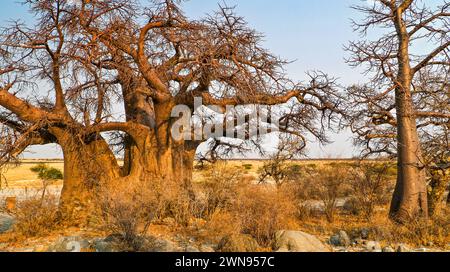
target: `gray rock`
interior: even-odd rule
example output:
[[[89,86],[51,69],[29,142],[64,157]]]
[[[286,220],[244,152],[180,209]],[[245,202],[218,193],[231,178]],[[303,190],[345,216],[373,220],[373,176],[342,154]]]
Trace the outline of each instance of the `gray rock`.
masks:
[[[365,228],[364,228],[360,230],[360,234],[362,239],[368,239],[369,237],[369,233],[370,233],[369,229]]]
[[[381,247],[379,243],[375,241],[368,241],[366,244],[366,250],[370,252],[382,252],[382,251]]]
[[[397,250],[395,251],[400,252],[409,252],[411,251],[409,247],[407,245],[403,244],[399,244],[397,247]]]
[[[11,216],[4,214],[0,214],[0,234],[9,231],[13,226],[15,222],[15,219]]]
[[[276,251],[281,252],[329,252],[331,249],[324,244],[316,237],[307,233],[299,231],[280,231],[276,233]]]
[[[220,252],[254,252],[258,250],[259,246],[255,239],[248,235],[242,234],[233,234],[225,236],[221,239],[216,249]]]
[[[418,248],[414,250],[417,252],[425,252],[429,251],[429,249],[422,247],[423,248]]]
[[[382,250],[382,252],[391,253],[396,251],[392,248],[393,247],[388,246],[386,248],[385,246]]]
[[[351,242],[349,237],[345,231],[340,231],[337,233],[330,237],[330,244],[336,246],[343,246],[345,247],[350,246]]]
[[[112,242],[108,242],[104,240],[106,239],[95,239],[92,243],[92,247],[95,252],[119,252],[120,250],[120,248],[116,243]]]
[[[48,247],[47,251],[52,252],[75,252],[88,251],[90,247],[90,245],[89,241],[78,236],[72,236],[70,237],[63,237],[59,238],[56,242]]]
[[[179,252],[184,251],[179,247],[173,242],[172,241],[160,238],[150,238],[147,243],[143,250],[149,252]]]

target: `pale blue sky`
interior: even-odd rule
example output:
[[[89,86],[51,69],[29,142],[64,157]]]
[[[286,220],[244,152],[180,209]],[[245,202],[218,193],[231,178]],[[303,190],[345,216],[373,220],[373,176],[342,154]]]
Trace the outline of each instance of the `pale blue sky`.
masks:
[[[277,55],[289,60],[295,60],[295,62],[287,66],[287,71],[294,80],[303,80],[305,72],[311,70],[321,70],[339,79],[340,83],[345,85],[365,80],[359,72],[348,67],[344,61],[345,53],[342,48],[347,42],[358,38],[350,26],[350,18],[356,18],[361,16],[349,7],[364,2],[365,0],[264,0],[227,0],[226,3],[230,6],[236,5],[236,12],[245,18],[255,29],[265,34],[265,46]],[[331,136],[335,143],[322,147],[316,144],[311,144],[309,148],[309,157],[350,157],[354,152],[348,132]],[[0,23],[4,24],[9,19],[21,19],[27,21],[31,21],[30,15],[26,12],[26,8],[14,0],[1,0],[0,15]],[[191,17],[197,18],[218,8],[217,0],[191,0],[183,4],[186,14]],[[27,157],[59,157],[56,147],[33,147],[34,154],[27,154]]]

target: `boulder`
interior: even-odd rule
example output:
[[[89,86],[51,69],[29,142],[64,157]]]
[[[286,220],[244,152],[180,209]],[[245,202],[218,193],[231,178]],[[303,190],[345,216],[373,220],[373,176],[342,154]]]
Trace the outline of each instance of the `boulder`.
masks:
[[[15,222],[14,218],[11,216],[4,214],[0,214],[0,234],[8,231],[12,228]]]
[[[108,242],[103,239],[96,239],[92,242],[92,246],[91,246],[95,252],[120,252],[120,248],[116,243]]]
[[[370,252],[382,252],[382,249],[379,243],[380,242],[372,241],[368,241],[366,244],[366,250]]]
[[[143,251],[150,252],[181,252],[185,250],[183,250],[173,242],[169,240],[161,238],[150,237],[146,239],[148,240],[148,241],[143,248]]]
[[[409,247],[407,245],[403,244],[399,244],[397,247],[396,252],[409,252],[411,251]]]
[[[331,250],[316,237],[307,233],[299,231],[280,231],[276,233],[276,251],[281,252],[328,252]]]
[[[56,242],[48,247],[47,251],[52,252],[76,252],[89,251],[90,249],[90,245],[89,241],[81,237],[77,236],[72,236],[68,237],[63,237],[59,238]]]
[[[370,232],[369,229],[365,228],[362,228],[360,231],[360,235],[362,239],[368,239],[369,237]]]
[[[351,242],[349,237],[345,231],[339,231],[339,232],[330,237],[330,244],[336,246],[342,246],[346,247],[350,245],[351,243]]]
[[[392,248],[393,247],[388,246],[386,248],[385,246],[382,250],[382,252],[391,253],[396,251]]]
[[[233,234],[225,236],[221,239],[216,249],[220,252],[255,252],[258,250],[259,246],[255,239],[248,235],[242,234]]]

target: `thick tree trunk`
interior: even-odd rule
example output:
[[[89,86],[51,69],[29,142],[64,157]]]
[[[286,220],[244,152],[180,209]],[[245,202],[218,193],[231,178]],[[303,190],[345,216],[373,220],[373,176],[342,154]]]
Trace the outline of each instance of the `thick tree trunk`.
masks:
[[[396,82],[395,98],[397,119],[397,142],[398,162],[397,181],[390,209],[390,218],[401,223],[421,215],[426,217],[428,213],[426,182],[425,177],[425,170],[423,166],[421,148],[418,135],[414,107],[412,99],[411,88],[413,72],[410,65],[409,48],[409,37],[405,23],[402,18],[402,11],[397,10],[395,16],[395,23],[399,40],[398,57],[398,72]]]
[[[68,133],[58,133],[58,140],[62,148],[64,157],[64,182],[61,194],[59,208],[60,215],[63,220],[69,220],[83,224],[87,222],[88,218],[95,212],[96,206],[96,195],[100,186],[103,186],[110,181],[120,177],[120,169],[114,156],[105,140],[99,136],[87,142],[83,142]]]
[[[425,176],[425,172],[421,160],[421,151],[416,128],[416,124],[414,116],[410,114],[401,114],[405,107],[400,107],[399,111],[399,115],[397,119],[398,125],[398,164],[397,181],[391,205],[390,215],[395,221],[403,222],[421,215],[426,217],[428,212],[427,201],[427,194]],[[407,108],[412,109],[410,104]],[[406,100],[405,104],[409,104]],[[411,110],[406,111],[411,113]]]
[[[147,126],[150,130],[146,140],[141,143],[137,143],[129,135],[126,139],[126,144],[122,172],[129,179],[155,179],[172,180],[184,189],[188,190],[189,194],[193,196],[192,186],[191,185],[193,165],[196,149],[199,143],[187,142],[183,141],[179,142],[175,142],[171,134],[172,119],[170,115],[174,105],[172,100],[167,102],[153,106],[148,102],[143,94],[125,89],[124,97],[126,97],[125,109],[127,121],[132,121]]]

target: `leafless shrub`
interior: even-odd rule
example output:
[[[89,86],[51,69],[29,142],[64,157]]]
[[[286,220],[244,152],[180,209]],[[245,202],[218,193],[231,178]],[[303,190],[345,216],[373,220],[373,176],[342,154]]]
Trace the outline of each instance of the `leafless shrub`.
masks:
[[[386,163],[382,164],[376,163],[364,163],[351,170],[351,175],[349,184],[352,192],[352,197],[354,200],[354,206],[356,213],[361,212],[364,217],[369,221],[370,221],[373,215],[376,205],[386,204],[389,200],[388,196],[389,190],[389,176],[388,171],[390,164]]]
[[[243,173],[241,169],[236,169],[229,167],[225,162],[217,162],[212,167],[205,175],[206,180],[202,185],[202,191],[205,202],[204,214],[205,218],[210,218],[215,213],[221,210],[229,208],[233,201],[236,199],[239,187],[243,182]]]
[[[309,176],[308,181],[313,188],[311,191],[311,195],[318,199],[322,202],[324,206],[324,210],[326,217],[327,221],[331,223],[334,221],[337,205],[338,198],[345,196],[345,184],[348,178],[348,174],[347,169],[343,168],[333,167],[325,167],[317,172]]]
[[[295,206],[293,202],[283,194],[271,187],[259,185],[248,185],[240,190],[237,200],[232,210],[241,227],[241,232],[245,234],[249,234],[257,240],[258,244],[264,247],[272,247],[274,244],[276,232],[290,227],[290,219],[294,218],[295,214]]]
[[[132,182],[124,183],[115,182],[103,187],[99,195],[99,202],[102,218],[102,227],[108,231],[121,236],[125,250],[131,250],[136,251],[140,250],[143,245],[144,237],[148,230],[157,213],[161,208],[161,204],[153,190],[149,182],[141,181],[137,180]]]
[[[45,197],[39,196],[29,198],[19,202],[15,208],[10,212],[15,218],[16,222],[14,226],[14,231],[16,235],[26,237],[42,236],[47,234],[54,230],[58,227],[58,199],[54,196],[46,193]]]

